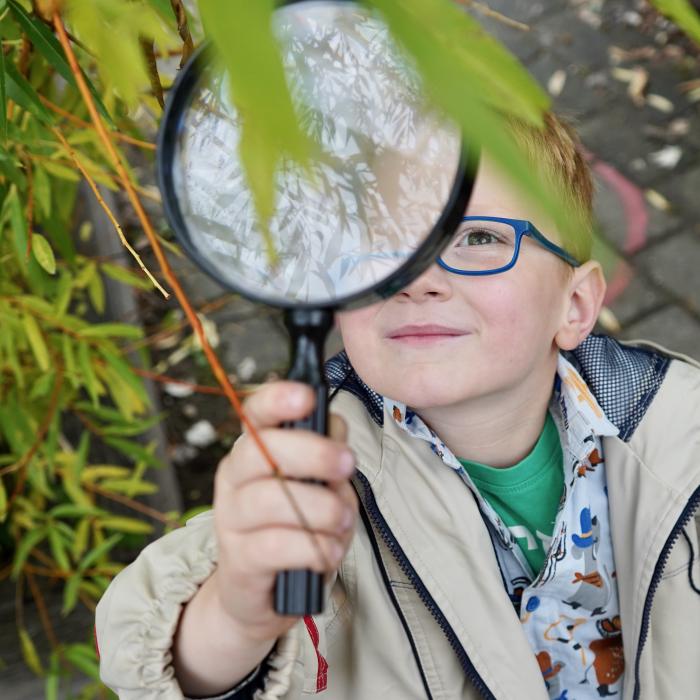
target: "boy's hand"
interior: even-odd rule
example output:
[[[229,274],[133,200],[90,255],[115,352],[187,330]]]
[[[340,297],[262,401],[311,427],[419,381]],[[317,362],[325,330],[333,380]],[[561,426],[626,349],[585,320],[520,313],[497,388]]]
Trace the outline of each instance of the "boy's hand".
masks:
[[[281,471],[288,479],[285,483],[315,536],[317,547],[302,526],[279,481],[250,435],[244,434],[219,466],[215,479],[214,498],[215,526],[219,550],[218,566],[214,575],[220,605],[241,638],[257,645],[275,640],[296,622],[295,618],[278,616],[273,610],[273,590],[277,573],[289,569],[309,569],[327,574],[337,569],[351,541],[357,514],[357,499],[349,481],[356,461],[346,445],[346,425],[340,417],[330,415],[330,438],[302,430],[291,430],[278,427],[282,422],[302,419],[313,410],[315,399],[311,387],[295,382],[281,381],[265,385],[248,398],[244,405],[246,413]],[[303,479],[322,480],[327,486],[303,483]]]
[[[327,574],[337,569],[351,541],[357,514],[357,499],[348,479],[354,470],[354,457],[345,445],[346,425],[338,416],[330,416],[330,438],[307,431],[278,428],[282,422],[300,420],[313,410],[315,398],[311,388],[301,383],[285,381],[265,385],[246,400],[244,409],[282,473],[289,478],[287,485],[323,552],[322,558],[300,523],[281,486],[253,439],[245,433],[218,467],[214,488],[214,516],[219,555],[217,568],[183,609],[172,649],[175,675],[185,695],[215,695],[229,690],[256,668],[272,648],[276,640],[296,622],[296,618],[278,616],[273,610],[273,589],[278,571],[289,569],[310,569]],[[323,480],[327,486],[302,483],[301,479]]]

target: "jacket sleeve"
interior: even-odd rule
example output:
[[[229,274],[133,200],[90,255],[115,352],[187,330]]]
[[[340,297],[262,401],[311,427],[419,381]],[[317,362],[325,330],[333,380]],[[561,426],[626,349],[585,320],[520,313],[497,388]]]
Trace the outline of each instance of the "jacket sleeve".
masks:
[[[186,700],[174,675],[171,650],[173,639],[182,609],[215,568],[217,559],[216,539],[213,524],[213,511],[208,511],[188,521],[187,525],[164,536],[147,546],[134,561],[116,576],[99,602],[96,612],[96,639],[100,661],[100,677],[122,700]],[[299,697],[305,684],[304,657],[315,660],[318,645],[311,642],[302,621],[278,641],[272,653],[265,661],[265,675],[254,689],[245,683],[218,698],[229,700],[241,700],[252,696],[257,700],[290,699]]]

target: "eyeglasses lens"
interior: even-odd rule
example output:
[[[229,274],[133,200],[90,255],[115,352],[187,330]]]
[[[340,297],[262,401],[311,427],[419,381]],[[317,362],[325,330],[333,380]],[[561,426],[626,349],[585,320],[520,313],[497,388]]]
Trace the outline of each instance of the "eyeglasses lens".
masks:
[[[509,224],[495,221],[481,220],[469,220],[462,223],[450,242],[442,252],[441,257],[444,263],[453,268],[471,272],[485,272],[498,269],[509,265],[514,256],[517,237],[515,229]]]

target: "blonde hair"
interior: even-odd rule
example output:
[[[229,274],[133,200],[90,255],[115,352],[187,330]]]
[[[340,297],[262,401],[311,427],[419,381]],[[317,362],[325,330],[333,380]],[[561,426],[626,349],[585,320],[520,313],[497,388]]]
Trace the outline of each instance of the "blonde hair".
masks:
[[[560,231],[563,238],[563,247],[582,263],[591,258],[594,225],[593,208],[594,187],[591,171],[585,158],[583,146],[572,124],[551,112],[543,114],[544,125],[541,129],[509,115],[505,117],[506,124],[516,143],[523,150],[531,165],[547,183],[559,189],[565,199],[564,203],[568,210],[573,212],[577,224]]]

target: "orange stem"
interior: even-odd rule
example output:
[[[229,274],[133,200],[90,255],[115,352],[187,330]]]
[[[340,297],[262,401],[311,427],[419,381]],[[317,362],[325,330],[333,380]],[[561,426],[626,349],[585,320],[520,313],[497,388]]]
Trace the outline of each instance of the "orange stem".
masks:
[[[94,126],[90,123],[85,121],[56,105],[44,96],[40,94],[38,96],[41,102],[49,109],[77,126],[94,130]],[[140,140],[118,131],[111,131],[112,135],[118,140],[137,146],[141,148],[156,151],[155,144]]]
[[[194,310],[171,267],[150,221],[130,180],[125,167],[102,121],[78,64],[76,56],[68,39],[65,27],[58,11],[54,9],[52,20],[58,37],[96,129],[113,162],[115,169],[148,239],[165,278],[173,290],[200,342],[203,351],[216,378],[243,424],[274,474],[277,478],[301,525],[311,538],[323,562],[327,563],[319,543],[291,492],[282,471],[261,439],[255,427],[247,416],[239,399],[220,362],[208,341],[200,320]]]

